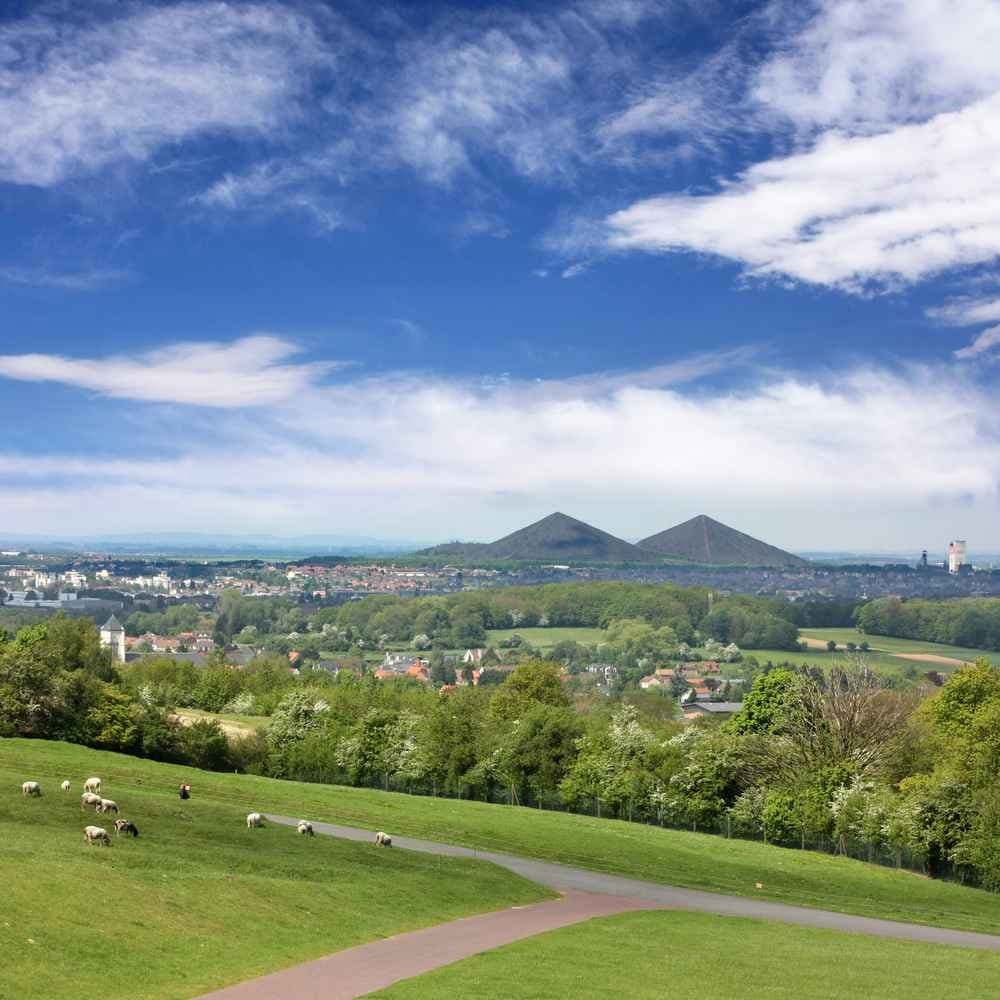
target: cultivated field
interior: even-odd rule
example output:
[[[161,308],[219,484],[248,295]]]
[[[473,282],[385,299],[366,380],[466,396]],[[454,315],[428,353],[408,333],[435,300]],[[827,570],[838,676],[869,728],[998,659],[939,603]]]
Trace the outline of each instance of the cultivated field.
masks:
[[[627,997],[642,1000],[744,1000],[748,997],[765,997],[771,1000],[856,1000],[867,997],[885,1000],[980,1000],[1000,994],[1000,954],[938,945],[871,938],[853,934],[737,918],[677,912],[643,912],[603,918],[548,933],[478,955],[370,995],[371,1000],[511,1000],[534,998],[582,997],[611,1000]]]
[[[829,652],[823,647],[803,652],[799,651],[758,649],[745,650],[744,655],[753,657],[762,665],[769,661],[775,664],[784,663],[801,664],[828,669],[835,666],[846,666],[856,661],[854,656],[843,651]],[[934,669],[946,674],[952,667],[923,663],[876,651],[870,651],[857,654],[870,669],[882,675],[918,679],[927,670]],[[723,664],[723,673],[732,676],[741,676],[741,663]]]
[[[0,911],[0,998],[74,1000],[81,997],[184,998],[369,940],[475,913],[548,897],[546,891],[493,865],[461,859],[440,858],[320,837],[301,837],[291,828],[269,825],[250,832],[244,823],[247,811],[280,807],[299,815],[303,810],[293,787],[278,801],[267,790],[279,782],[216,775],[43,741],[0,740],[0,872],[5,896]],[[105,779],[104,791],[139,828],[139,839],[114,838],[113,819],[80,809],[81,782],[93,773]],[[81,832],[88,823],[112,830],[112,847],[86,846]],[[42,782],[42,798],[22,798],[19,784],[29,778]],[[192,783],[192,799],[182,803],[175,790],[182,779]],[[69,794],[58,789],[63,777],[74,783]]]
[[[229,823],[237,844],[245,844],[240,822],[250,808],[362,827],[527,856],[674,885],[893,919],[1000,934],[1000,896],[840,857],[700,834],[569,814],[351,788],[278,781],[246,775],[214,774],[61,744],[21,740],[0,741],[0,766],[11,793],[0,799],[6,809],[44,807],[55,793],[38,802],[20,802],[19,782],[30,776],[50,785],[65,774],[83,777],[83,771],[109,777],[111,791],[143,782],[159,815],[171,816],[179,805],[173,789],[185,778],[194,786],[194,804],[225,809],[226,822],[212,821],[212,831]],[[77,821],[69,827],[68,851],[82,845],[77,800],[65,806]],[[295,834],[265,831],[296,850]],[[176,838],[181,842],[188,820],[177,819]],[[414,923],[433,919],[416,912],[407,915]],[[518,886],[500,881],[503,892],[518,893]],[[128,808],[132,796],[120,795]]]

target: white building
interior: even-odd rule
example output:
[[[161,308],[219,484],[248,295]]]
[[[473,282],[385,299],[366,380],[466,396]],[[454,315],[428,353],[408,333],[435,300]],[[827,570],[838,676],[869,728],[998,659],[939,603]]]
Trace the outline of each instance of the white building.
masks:
[[[965,540],[954,540],[950,542],[948,549],[948,572],[952,574],[957,574],[961,571],[961,567],[967,563],[967,545]]]
[[[125,662],[125,631],[113,614],[100,629],[100,642],[103,647],[111,648],[112,659],[119,662]]]

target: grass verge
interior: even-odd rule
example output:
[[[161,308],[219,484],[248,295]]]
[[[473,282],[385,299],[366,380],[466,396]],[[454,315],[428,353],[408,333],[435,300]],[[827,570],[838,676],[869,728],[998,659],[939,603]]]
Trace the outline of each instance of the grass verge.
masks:
[[[939,945],[871,938],[858,935],[737,918],[675,912],[642,912],[597,919],[551,932],[484,953],[369,995],[369,1000],[508,1000],[587,996],[593,1000],[661,1000],[664,996],[677,1000],[743,1000],[748,997],[776,1000],[856,1000],[867,996],[883,1000],[980,1000],[1000,994],[1000,954]]]

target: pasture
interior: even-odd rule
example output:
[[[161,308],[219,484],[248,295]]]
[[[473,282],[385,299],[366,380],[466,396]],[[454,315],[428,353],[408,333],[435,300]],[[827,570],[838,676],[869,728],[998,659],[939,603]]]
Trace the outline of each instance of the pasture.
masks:
[[[0,765],[12,791],[0,800],[5,810],[29,808],[39,803],[20,800],[20,782],[31,776],[47,787],[66,773],[83,777],[83,771],[109,778],[109,791],[156,782],[149,807],[158,803],[168,817],[177,811],[176,785],[186,779],[193,785],[192,806],[223,809],[238,844],[244,844],[240,822],[250,808],[515,854],[663,883],[877,917],[1000,934],[1000,897],[987,892],[831,855],[607,819],[467,801],[413,796],[372,790],[289,782],[246,775],[209,773],[56,743],[21,740],[0,740]],[[71,825],[67,850],[75,850],[83,823]],[[122,796],[123,814],[143,825],[141,815],[131,817],[130,797]],[[266,833],[288,846],[287,835],[265,829]],[[189,820],[177,818],[179,840]],[[523,890],[513,884],[506,886],[512,896]],[[79,814],[78,799],[67,807]],[[432,906],[438,902],[436,890],[429,899]],[[104,853],[124,857],[125,850]]]
[[[1000,954],[946,946],[872,938],[853,934],[731,917],[661,911],[624,914],[585,922],[485,952],[370,995],[370,1000],[503,1000],[586,996],[598,1000],[616,1000],[625,996],[639,1000],[705,1000],[743,1000],[747,997],[766,997],[770,1000],[853,1000],[871,996],[884,1000],[979,1000],[1000,994]]]
[[[462,859],[439,858],[326,838],[299,836],[293,829],[271,825],[250,832],[244,820],[249,809],[273,809],[267,787],[281,783],[217,775],[44,741],[0,740],[0,873],[5,889],[0,926],[0,952],[4,957],[0,997],[62,1000],[115,995],[137,998],[183,998],[380,937],[475,913],[546,898],[546,891],[491,864]],[[81,781],[94,773],[104,778],[104,791],[140,829],[138,840],[114,836],[113,817],[80,811]],[[112,847],[84,845],[82,830],[89,823],[110,831]],[[44,794],[40,799],[21,797],[20,785],[29,775],[41,782]],[[192,799],[180,802],[176,788],[183,779],[192,784]],[[303,812],[291,788],[280,806]],[[62,778],[73,781],[70,793],[59,791]]]

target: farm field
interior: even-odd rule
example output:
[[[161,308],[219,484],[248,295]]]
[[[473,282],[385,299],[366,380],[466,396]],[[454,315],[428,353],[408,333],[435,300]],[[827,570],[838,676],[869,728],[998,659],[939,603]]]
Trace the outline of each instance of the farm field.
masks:
[[[847,653],[839,651],[832,653],[822,649],[813,649],[805,652],[784,650],[753,649],[744,651],[744,655],[754,657],[762,665],[769,661],[775,664],[784,663],[802,664],[827,669],[852,662]],[[886,675],[920,677],[926,670],[935,669],[945,673],[952,668],[938,664],[932,664],[903,659],[889,654],[870,650],[861,655],[868,667],[877,672]],[[723,673],[730,676],[739,676],[741,663],[723,664]]]
[[[880,1000],[980,1000],[1000,993],[1000,954],[946,946],[871,938],[852,934],[745,919],[676,912],[654,911],[607,917],[564,928],[486,952],[371,994],[371,1000],[503,1000],[585,996],[589,998],[655,1000],[668,996],[677,1000],[743,1000],[747,997],[766,997],[772,1000],[842,1000],[876,996]]]
[[[548,649],[562,641],[573,641],[583,644],[592,645],[602,642],[606,634],[604,629],[581,627],[535,627],[499,630],[488,630],[487,635],[487,644],[492,647],[516,634],[537,649]]]
[[[210,802],[238,820],[251,808],[491,850],[500,851],[663,883],[871,916],[1000,934],[1000,899],[995,894],[835,856],[613,820],[468,801],[422,797],[364,789],[287,782],[253,776],[210,773],[56,743],[21,740],[0,740],[0,764],[15,788],[29,775],[48,785],[65,773],[87,771],[110,779],[110,787],[161,780],[172,793],[181,780],[191,781],[196,803]],[[177,804],[169,795],[163,801],[165,810]],[[70,839],[79,838],[79,823]]]
[[[474,913],[547,898],[548,892],[495,866],[482,862],[428,856],[320,837],[301,837],[292,829],[271,825],[249,832],[244,824],[247,811],[268,808],[266,781],[247,784],[234,775],[213,775],[57,743],[0,739],[0,825],[4,840],[0,872],[5,887],[0,945],[4,960],[0,997],[59,1000],[118,995],[140,998],[183,998],[377,938]],[[111,848],[84,845],[82,831],[87,823],[113,829],[113,818],[80,811],[81,782],[93,773],[105,779],[104,791],[140,829],[139,839],[113,838]],[[42,783],[42,798],[21,798],[19,783],[30,777]],[[181,803],[175,790],[183,776],[193,785],[191,800]],[[58,789],[63,777],[74,782],[69,794]],[[284,805],[300,810],[293,792]]]
[[[800,629],[800,637],[824,643],[832,639],[840,645],[852,642],[859,644],[865,640],[872,649],[890,654],[925,655],[972,662],[981,657],[986,657],[995,663],[1000,664],[1000,652],[900,638],[864,634],[853,628],[827,628],[825,629]]]

